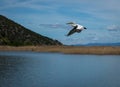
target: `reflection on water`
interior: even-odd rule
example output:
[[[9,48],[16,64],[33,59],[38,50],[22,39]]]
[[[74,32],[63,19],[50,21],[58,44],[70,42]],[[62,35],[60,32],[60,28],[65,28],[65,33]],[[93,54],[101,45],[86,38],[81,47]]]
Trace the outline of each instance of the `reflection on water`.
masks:
[[[47,53],[27,52],[0,52],[0,87],[120,87],[120,56],[112,55],[106,55],[102,56],[98,55],[67,55],[55,53]]]

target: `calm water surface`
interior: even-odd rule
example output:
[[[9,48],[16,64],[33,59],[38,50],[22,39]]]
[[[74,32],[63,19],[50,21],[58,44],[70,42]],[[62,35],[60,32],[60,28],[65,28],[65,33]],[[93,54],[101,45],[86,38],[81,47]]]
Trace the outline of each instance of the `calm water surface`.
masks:
[[[0,52],[0,87],[120,87],[120,56],[112,55],[101,55],[103,56],[97,55],[68,55],[57,53],[49,53],[29,52],[22,52],[18,51],[20,52]]]

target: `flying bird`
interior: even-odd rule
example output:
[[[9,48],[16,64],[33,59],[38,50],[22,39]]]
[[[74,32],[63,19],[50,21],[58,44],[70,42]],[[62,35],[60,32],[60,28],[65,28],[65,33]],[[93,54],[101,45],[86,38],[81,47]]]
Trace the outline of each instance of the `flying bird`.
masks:
[[[68,36],[69,36],[75,33],[75,32],[80,33],[82,30],[87,29],[87,28],[81,25],[71,22],[70,22],[66,24],[70,24],[73,28],[74,29],[71,29],[67,35]]]

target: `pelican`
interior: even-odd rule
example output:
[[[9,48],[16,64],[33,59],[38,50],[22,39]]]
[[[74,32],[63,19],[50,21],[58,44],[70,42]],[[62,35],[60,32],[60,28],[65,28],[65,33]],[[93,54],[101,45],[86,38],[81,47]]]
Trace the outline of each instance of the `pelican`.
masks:
[[[70,24],[73,28],[74,29],[71,29],[67,35],[68,36],[69,36],[76,32],[79,33],[83,30],[86,29],[87,29],[87,28],[81,25],[71,22],[70,22],[66,24]]]

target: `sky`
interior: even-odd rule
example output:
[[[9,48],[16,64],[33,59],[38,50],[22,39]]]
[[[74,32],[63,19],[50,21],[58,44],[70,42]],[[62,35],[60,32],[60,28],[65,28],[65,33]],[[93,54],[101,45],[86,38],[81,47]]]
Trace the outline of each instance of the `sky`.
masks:
[[[67,45],[79,44],[98,43],[115,43],[120,42],[120,20],[119,15],[120,17],[120,5],[119,7],[120,0],[1,0],[0,3],[0,14],[5,16],[9,18],[31,30],[40,34],[57,40]],[[73,28],[65,23],[74,22],[82,25],[88,28],[80,33],[76,33],[68,37],[65,35]]]

